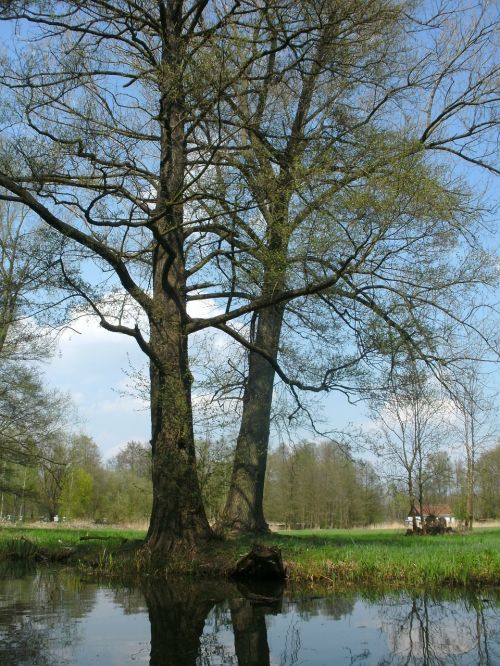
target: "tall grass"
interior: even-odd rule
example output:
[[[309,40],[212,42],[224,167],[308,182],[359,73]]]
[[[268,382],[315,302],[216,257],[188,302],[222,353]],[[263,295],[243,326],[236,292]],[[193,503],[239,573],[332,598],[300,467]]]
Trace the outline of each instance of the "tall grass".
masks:
[[[500,529],[488,530],[478,530],[470,534],[454,534],[434,536],[409,536],[391,531],[328,531],[281,533],[277,540],[289,565],[291,578],[316,580],[321,579],[334,584],[338,582],[402,585],[464,585],[487,584],[500,585]]]

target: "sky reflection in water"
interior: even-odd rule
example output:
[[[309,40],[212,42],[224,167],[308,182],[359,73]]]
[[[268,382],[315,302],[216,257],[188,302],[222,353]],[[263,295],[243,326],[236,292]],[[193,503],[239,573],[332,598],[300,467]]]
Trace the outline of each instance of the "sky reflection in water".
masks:
[[[154,666],[288,666],[440,664],[500,664],[500,594],[491,590],[473,594],[406,592],[371,595],[361,591],[323,596],[294,595],[276,588],[252,589],[223,582],[174,581],[170,583],[144,582],[140,588],[115,587],[80,581],[70,570],[24,572],[12,569],[0,573],[0,663],[4,666],[55,666],[64,664],[120,666],[124,664],[150,664]]]

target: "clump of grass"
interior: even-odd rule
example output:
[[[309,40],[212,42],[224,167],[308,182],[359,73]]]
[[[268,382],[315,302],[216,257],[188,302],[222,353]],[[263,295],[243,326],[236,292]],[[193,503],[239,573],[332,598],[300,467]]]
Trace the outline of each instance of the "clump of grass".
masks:
[[[4,555],[7,559],[28,561],[30,560],[34,560],[38,557],[39,550],[38,546],[32,541],[22,537],[17,539],[11,539],[5,542],[4,549]]]

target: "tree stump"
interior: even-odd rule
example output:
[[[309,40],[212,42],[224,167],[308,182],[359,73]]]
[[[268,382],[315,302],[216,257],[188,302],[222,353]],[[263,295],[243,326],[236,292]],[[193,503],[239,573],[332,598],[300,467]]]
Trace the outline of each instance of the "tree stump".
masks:
[[[265,546],[261,544],[255,543],[250,552],[240,558],[236,563],[234,568],[231,572],[231,576],[235,578],[262,580],[284,580],[286,577],[286,571],[284,567],[281,554],[281,550],[276,546]]]

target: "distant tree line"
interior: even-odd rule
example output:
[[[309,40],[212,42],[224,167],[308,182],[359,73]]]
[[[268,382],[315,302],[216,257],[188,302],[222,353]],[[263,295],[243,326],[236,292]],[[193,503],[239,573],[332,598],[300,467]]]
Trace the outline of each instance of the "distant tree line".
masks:
[[[104,462],[95,441],[85,434],[60,436],[45,457],[3,461],[0,468],[0,519],[5,520],[53,520],[56,514],[60,520],[91,520],[98,523],[146,522],[150,515],[152,503],[151,458],[148,444],[130,440],[114,457]],[[283,445],[272,451],[269,458],[264,497],[266,515],[270,522],[289,529],[342,528],[371,525],[387,521],[403,522],[408,514],[408,497],[404,482],[393,479],[388,482],[382,467],[355,457],[339,443],[304,441],[294,445]],[[222,438],[218,440],[202,439],[197,441],[201,488],[210,523],[217,523],[222,513],[231,475],[232,445]],[[425,468],[427,482],[426,501],[432,504],[449,504],[458,519],[465,519],[467,510],[467,476],[466,461],[453,461],[446,452],[438,451],[429,455]],[[475,520],[500,519],[500,442],[496,447],[486,451],[478,458],[475,494]]]
[[[288,528],[344,528],[360,525],[366,525],[384,521],[385,512],[383,485],[371,464],[354,458],[336,442],[311,443],[303,442],[295,446],[284,446],[270,455],[265,498],[265,511],[270,521],[281,523]]]
[[[0,471],[0,517],[4,520],[53,520],[57,516],[59,520],[89,519],[98,523],[115,523],[143,521],[149,519],[152,499],[151,470],[151,458],[148,446],[131,440],[115,457],[103,463],[98,445],[91,438],[83,434],[61,436],[50,452],[51,458],[35,457],[28,461],[4,462]]]

